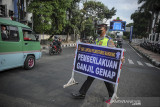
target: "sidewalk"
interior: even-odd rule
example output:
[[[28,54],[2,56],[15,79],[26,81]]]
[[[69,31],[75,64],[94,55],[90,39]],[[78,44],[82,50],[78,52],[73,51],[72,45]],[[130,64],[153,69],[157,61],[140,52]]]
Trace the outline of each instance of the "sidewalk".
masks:
[[[132,42],[130,45],[137,51],[144,56],[149,60],[153,63],[152,64],[158,67],[160,67],[160,54],[156,53],[153,52],[145,49],[141,47],[140,46],[140,45]]]

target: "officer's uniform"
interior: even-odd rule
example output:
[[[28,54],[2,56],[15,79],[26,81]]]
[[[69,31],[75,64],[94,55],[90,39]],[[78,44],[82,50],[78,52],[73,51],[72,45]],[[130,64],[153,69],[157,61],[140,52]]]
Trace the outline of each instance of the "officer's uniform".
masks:
[[[83,84],[79,91],[79,93],[85,95],[89,88],[95,78],[88,76],[87,79]],[[96,39],[96,45],[108,46],[109,40],[107,37],[101,38],[100,37]],[[104,81],[105,84],[108,90],[109,96],[109,97],[113,97],[112,96],[114,92],[114,88],[113,85],[109,83]]]

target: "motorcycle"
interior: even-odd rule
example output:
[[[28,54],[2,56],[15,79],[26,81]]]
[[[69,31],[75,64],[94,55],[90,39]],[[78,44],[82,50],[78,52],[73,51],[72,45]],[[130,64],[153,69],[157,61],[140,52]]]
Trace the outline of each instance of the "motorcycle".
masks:
[[[114,43],[116,48],[122,48],[122,41],[118,41],[115,39],[114,38]]]
[[[56,41],[52,41],[54,42],[50,44],[49,53],[51,55],[56,54],[60,54],[62,52],[61,45],[56,43]]]
[[[122,41],[117,41],[117,46],[115,47],[119,48],[122,48]]]

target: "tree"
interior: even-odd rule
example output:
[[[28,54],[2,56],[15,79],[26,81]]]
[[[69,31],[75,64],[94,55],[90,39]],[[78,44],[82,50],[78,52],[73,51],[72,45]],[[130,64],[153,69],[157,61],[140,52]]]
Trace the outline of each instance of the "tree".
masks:
[[[94,36],[94,28],[95,30],[93,22],[91,18],[87,18],[89,19],[85,20],[84,24],[85,26],[84,31],[83,31],[85,36]]]
[[[130,33],[131,32],[123,32],[123,36],[126,36],[123,38],[128,39],[129,39]],[[126,25],[126,27],[130,27],[133,26],[133,23],[130,23]]]
[[[133,26],[133,23],[130,23],[126,25],[126,27],[130,27]]]
[[[83,4],[84,6],[83,10],[85,10],[85,13],[86,17],[98,18],[99,20],[103,20],[104,18],[108,19],[112,18],[113,14],[114,16],[116,11],[114,7],[110,10],[109,11],[108,7],[103,4],[104,3],[93,1],[89,1],[87,2],[86,2]]]
[[[56,34],[60,33],[63,29],[66,23],[66,11],[69,6],[70,8],[71,0],[33,0],[29,5],[28,10],[33,13],[34,25],[34,30],[39,33],[41,33]]]
[[[140,36],[138,37],[145,36],[146,36],[146,32],[148,32],[148,25],[150,22],[149,23],[150,20],[149,19],[151,18],[151,14],[148,12],[141,12],[137,11],[131,15],[131,20],[132,18],[134,22],[133,27],[134,30],[133,31],[134,34],[138,36],[136,37]]]
[[[154,17],[155,14],[156,16],[154,26],[154,28],[158,19],[158,15],[160,11],[160,0],[138,0],[138,4],[142,4],[139,10],[140,11],[147,11],[152,13],[152,17],[150,19],[149,29],[151,30],[149,30],[151,33],[152,24]]]
[[[50,17],[51,17],[52,13],[52,4],[51,6],[50,2],[43,2],[36,0],[34,1],[32,1],[29,6],[28,9],[30,11],[33,13],[34,29],[35,31],[41,33],[45,32],[45,33],[49,31],[51,29],[51,25],[52,21]]]
[[[84,33],[86,38],[86,36],[90,36],[92,35],[89,35],[93,33],[87,33],[85,32],[91,31],[97,29],[96,28],[97,21],[102,21],[103,19],[107,19],[105,20],[112,18],[112,16],[114,16],[116,11],[113,7],[110,11],[108,8],[108,7],[103,4],[104,3],[93,1],[87,1],[89,2],[84,2],[83,5],[83,9],[81,9],[81,17],[80,28],[79,28],[82,33],[81,32],[81,37],[85,36],[84,35]],[[87,31],[85,25],[86,26],[90,26],[87,24],[86,23],[86,22],[92,24],[93,27],[88,27],[87,29],[88,29]],[[94,32],[93,36],[94,34],[95,36],[95,31],[93,31]],[[86,35],[86,34],[90,34],[88,35]]]
[[[80,11],[78,7],[79,7],[78,4],[80,1],[81,0],[72,0],[71,3],[70,7],[67,8],[67,22],[65,28],[65,32],[66,30],[67,36],[66,40],[68,43],[68,38],[70,33],[74,33],[74,40],[76,38],[75,35],[76,31],[79,32],[78,27],[78,25],[80,21]]]
[[[78,33],[84,34],[84,31],[93,31],[93,27],[95,31],[95,26],[94,26],[98,19],[99,20],[103,20],[104,18],[108,19],[115,15],[116,10],[113,7],[110,11],[105,5],[100,2],[91,1],[87,2],[84,2],[83,6],[84,8],[80,10],[78,4],[81,0],[32,0],[28,8],[29,11],[33,13],[34,26],[34,30],[39,33],[58,34],[64,32],[68,35],[66,40],[68,40],[68,38],[69,34],[74,33],[75,35]],[[92,33],[87,33],[87,35],[90,35]],[[52,37],[53,36],[49,37],[52,38]],[[93,12],[94,14],[91,13]]]

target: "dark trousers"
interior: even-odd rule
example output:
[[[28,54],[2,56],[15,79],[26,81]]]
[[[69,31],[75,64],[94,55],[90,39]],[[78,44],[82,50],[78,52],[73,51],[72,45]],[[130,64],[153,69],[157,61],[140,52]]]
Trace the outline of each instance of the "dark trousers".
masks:
[[[79,94],[84,94],[85,95],[92,83],[95,78],[88,76],[87,79],[83,84],[79,91],[81,93]],[[114,92],[114,88],[112,84],[104,81],[104,82],[106,86],[108,91],[109,97],[113,97],[112,96]]]

